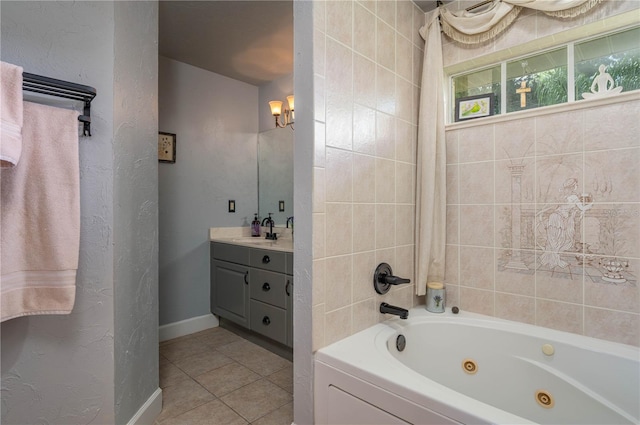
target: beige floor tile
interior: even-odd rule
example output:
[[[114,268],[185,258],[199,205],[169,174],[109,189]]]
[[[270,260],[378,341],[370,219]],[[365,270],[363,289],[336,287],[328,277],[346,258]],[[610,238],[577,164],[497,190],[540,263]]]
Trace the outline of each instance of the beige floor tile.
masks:
[[[210,392],[216,396],[219,397],[260,379],[259,375],[238,363],[234,362],[218,368],[196,377],[197,381]]]
[[[215,400],[214,396],[193,380],[189,379],[163,389],[163,408],[157,420],[158,422],[162,422],[169,418],[177,416],[210,401]]]
[[[217,349],[241,364],[263,376],[269,375],[287,366],[291,366],[291,362],[257,345],[245,340],[241,340],[236,342],[228,344]]]
[[[186,339],[180,339],[165,345],[160,345],[160,354],[167,358],[169,360],[173,362],[179,359],[207,351],[211,349],[208,345],[196,338],[188,338]]]
[[[208,351],[196,354],[176,360],[174,364],[187,374],[193,378],[209,371],[234,362],[232,359],[221,353],[210,348]]]
[[[182,414],[164,421],[162,425],[215,425],[219,424],[230,425],[246,425],[247,421],[219,400],[214,400]]]
[[[291,395],[266,379],[261,379],[228,394],[222,397],[221,400],[248,421],[251,422],[281,407],[294,399]]]
[[[241,337],[225,329],[217,327],[208,332],[202,334],[197,337],[199,340],[216,349],[227,344],[238,341],[242,340]]]
[[[162,366],[164,364],[170,363],[168,359],[162,355],[160,353],[159,355],[159,366]]]
[[[253,422],[252,421],[252,425],[291,425],[293,422],[293,401],[275,410],[268,414]]]
[[[174,385],[182,381],[189,380],[190,378],[189,376],[176,366],[168,361],[160,365],[159,370],[159,382],[161,388],[165,388],[169,386]]]
[[[183,336],[167,340],[161,341],[159,344],[160,347],[178,342],[182,342],[186,340],[190,339],[194,337],[194,334],[189,334]]]
[[[274,373],[267,376],[267,379],[286,391],[293,394],[293,367],[284,367],[284,368]]]

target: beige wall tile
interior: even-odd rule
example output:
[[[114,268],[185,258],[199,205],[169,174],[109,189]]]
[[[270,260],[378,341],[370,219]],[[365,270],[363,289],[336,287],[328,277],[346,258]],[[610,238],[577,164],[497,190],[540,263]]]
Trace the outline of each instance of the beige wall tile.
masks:
[[[453,130],[451,131],[447,131],[445,135],[446,143],[446,160],[447,164],[457,164],[459,161],[459,154],[458,141],[461,130]]]
[[[448,283],[445,286],[445,308],[451,308],[455,306],[460,307],[460,286]],[[421,304],[426,305],[426,301],[423,299]]]
[[[445,252],[446,261],[445,264],[445,282],[447,285],[452,284],[459,284],[458,272],[459,266],[459,245],[446,245]]]
[[[329,311],[325,313],[325,343],[327,346],[352,334],[352,304],[339,310]]]
[[[322,30],[315,29],[314,32],[314,66],[313,64],[314,73],[321,76],[325,76],[325,48],[326,40],[325,34]]]
[[[395,174],[395,162],[391,160],[377,158],[376,161],[375,185],[376,201],[378,203],[392,203],[396,201],[395,190],[395,183],[396,179]]]
[[[447,216],[446,233],[446,244],[459,244],[459,236],[460,214],[460,206],[456,205],[448,205],[446,211]]]
[[[413,58],[412,63],[413,68],[412,77],[412,82],[417,86],[422,86],[422,71],[423,67],[424,57],[423,51],[414,45],[413,52]]]
[[[396,238],[395,234],[396,222],[395,205],[391,204],[376,204],[376,249],[378,249],[394,247]]]
[[[408,39],[396,34],[396,44],[395,48],[396,52],[396,63],[395,68],[397,75],[411,83],[413,82],[413,56],[414,46]]]
[[[514,321],[532,324],[535,324],[535,298],[497,292],[495,293],[495,316],[501,318]]]
[[[485,125],[483,126],[468,128],[460,130],[458,136],[459,161],[462,163],[469,162],[485,161],[494,159],[494,125]]]
[[[494,314],[494,292],[490,291],[484,290],[461,286],[460,289],[460,296],[459,307],[460,309],[477,313],[493,316]]]
[[[424,25],[425,21],[425,15],[423,11],[418,7],[414,4],[413,11],[413,24],[412,35],[413,39],[412,40],[414,44],[424,50],[424,41],[419,34],[419,29]]]
[[[638,164],[640,164],[640,147],[626,149],[589,152],[585,153],[585,174],[586,186],[585,191],[592,194],[595,202],[640,202],[640,192]]]
[[[567,203],[569,195],[574,194],[578,195],[584,192],[583,166],[584,154],[578,153],[579,154],[555,155],[538,157],[536,161],[536,201],[540,209],[549,206],[547,204]],[[574,187],[574,179],[577,183]]]
[[[377,16],[393,28],[396,24],[396,1],[382,0],[377,0]]]
[[[412,83],[400,77],[396,77],[396,115],[400,118],[411,122],[415,122],[414,114],[415,112],[413,105],[414,87]]]
[[[350,47],[352,44],[353,1],[345,1],[335,0],[333,1],[326,2],[326,31],[327,35]]]
[[[640,118],[640,101],[636,100],[627,102],[617,103],[596,108],[588,109],[584,110],[584,146],[586,151],[597,150],[636,147],[640,146]]]
[[[318,122],[324,123],[326,120],[326,113],[325,90],[325,78],[319,75],[314,75],[314,119]],[[322,144],[324,147],[324,136],[322,139]],[[318,143],[317,139],[315,143]]]
[[[371,203],[375,202],[375,192],[376,160],[373,156],[354,154],[353,159],[353,201],[360,203]]]
[[[407,278],[411,280],[411,283],[415,283],[414,266],[414,244],[409,244],[411,245],[399,246],[396,247],[396,261],[393,265],[393,270],[394,274],[404,278]],[[405,288],[410,285],[403,285]]]
[[[376,88],[377,84],[376,77],[376,66],[374,62],[364,57],[354,53],[353,87],[354,93],[354,102],[373,108],[376,108]]]
[[[415,191],[416,165],[397,162],[395,163],[396,171],[396,202],[398,203],[415,204]],[[413,215],[411,220],[413,221]]]
[[[459,169],[459,195],[461,204],[494,204],[494,162],[480,162],[474,163],[460,164]]]
[[[353,332],[355,333],[368,328],[376,324],[376,315],[375,302],[373,296],[365,300],[354,304],[353,307]]]
[[[412,245],[414,242],[414,225],[415,207],[412,205],[396,205],[396,245]]]
[[[325,138],[325,124],[317,121],[314,124],[314,165],[317,167],[325,167],[326,163],[326,156],[325,149],[326,151]]]
[[[406,38],[407,40],[411,41],[413,36],[412,31],[413,9],[414,3],[410,1],[401,0],[396,3],[396,28],[399,34]]]
[[[521,204],[531,204],[535,202],[535,162],[534,158],[521,158],[519,159],[495,161],[495,202],[501,204],[508,204],[512,203]]]
[[[326,174],[325,178],[326,184],[326,199],[330,202],[350,202],[353,198],[352,190],[353,180],[353,156],[352,152],[331,148],[327,148],[326,155]]]
[[[488,247],[494,247],[494,207],[491,205],[460,205],[459,230],[460,245],[468,245]]]
[[[376,66],[376,108],[380,111],[392,115],[394,115],[396,111],[396,105],[395,76],[392,72],[380,66]],[[369,81],[371,77],[369,74]]]
[[[515,250],[497,249],[496,254],[495,285],[496,291],[528,296],[535,296],[535,257],[534,252],[523,250]]]
[[[326,271],[326,262],[324,258],[322,259],[313,261],[313,272],[312,305],[315,306],[319,304],[323,304],[325,301],[325,293]]]
[[[376,112],[376,156],[389,159],[395,159],[395,118],[391,115],[379,112]]]
[[[584,124],[582,111],[572,111],[555,114],[545,115],[536,117],[535,122],[536,145],[535,146],[536,155],[540,156],[545,155],[555,155],[579,152],[583,152],[583,132]]]
[[[325,281],[325,306],[328,311],[335,310],[346,306],[352,304],[352,284],[353,278],[352,255],[346,255],[344,256],[325,258],[326,268],[330,271]]]
[[[395,31],[390,26],[380,19],[378,19],[376,23],[376,62],[380,65],[391,71],[395,71]]]
[[[357,152],[375,155],[376,151],[376,113],[374,109],[364,106],[358,104],[354,104],[353,121],[353,150]]]
[[[353,252],[371,251],[375,249],[376,225],[376,213],[375,204],[354,204],[353,207],[354,214],[353,233]]]
[[[367,252],[358,253],[353,255],[353,269],[354,273],[353,286],[353,302],[360,302],[375,296],[375,291],[373,287],[372,276],[378,264],[377,264],[374,251],[369,251]]]
[[[494,248],[479,248],[462,246],[460,249],[460,284],[464,286],[490,290],[494,289]]]
[[[536,303],[536,325],[558,330],[581,334],[583,331],[583,309],[582,305],[572,304],[537,298]]]
[[[375,60],[376,50],[375,39],[376,41],[376,16],[359,3],[353,3],[354,13],[354,50],[372,60]]]
[[[417,126],[401,119],[396,119],[396,160],[409,163],[416,164],[417,131]]]
[[[509,121],[495,125],[495,159],[511,159],[527,157],[532,157],[535,153],[536,122],[532,119],[523,119],[519,120]]]
[[[536,273],[536,296],[539,298],[582,304],[583,300],[583,266],[571,263],[564,268],[558,266],[551,270],[544,266],[539,265]],[[537,263],[540,264],[540,259]]]
[[[585,307],[585,335],[616,342],[638,346],[640,343],[640,315],[636,314],[615,311]]]
[[[375,14],[376,12],[376,0],[357,0],[357,1],[370,11]]]
[[[640,203],[621,203],[619,204],[595,204],[590,210],[586,211],[584,218],[580,224],[581,228],[581,240],[588,244],[589,252],[602,254],[608,256],[614,256],[634,258],[640,258],[640,212]],[[638,268],[632,269],[637,273]]]
[[[313,213],[313,260],[317,259],[324,258],[326,254],[326,249],[325,251],[326,244],[325,240],[326,226],[326,213]]]
[[[318,4],[314,4],[313,11],[313,21],[314,29],[321,30],[319,31],[325,32],[326,28],[326,6],[325,2],[318,2]]]
[[[321,348],[325,346],[325,304],[318,304],[312,308],[312,348],[314,352]]]
[[[607,272],[604,268],[600,269],[592,276],[586,276],[585,281],[585,305],[596,307],[611,309],[635,313],[640,313],[640,289],[637,284],[637,280],[629,280],[634,278],[626,271],[624,265],[630,263],[632,267],[638,265],[639,261],[629,260],[618,258],[613,259],[609,258],[599,258],[603,260],[608,259],[614,261],[621,262],[623,270],[622,275],[627,277],[625,281],[611,282],[603,279],[603,276],[597,276]],[[597,258],[593,261],[597,265]]]
[[[326,256],[344,255],[352,252],[352,226],[353,220],[352,211],[353,209],[352,204],[334,203],[327,203],[326,208]]]
[[[459,166],[456,164],[452,164],[446,166],[447,177],[446,175],[447,203],[448,205],[453,204],[459,204],[459,192],[458,188],[459,184]]]

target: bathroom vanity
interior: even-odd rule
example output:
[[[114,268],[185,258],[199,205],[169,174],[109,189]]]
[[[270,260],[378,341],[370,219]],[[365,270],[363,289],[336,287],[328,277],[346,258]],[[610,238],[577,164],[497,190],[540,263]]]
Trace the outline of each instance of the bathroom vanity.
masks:
[[[243,237],[212,239],[210,243],[210,254],[211,312],[222,319],[221,324],[240,329],[260,336],[260,340],[277,343],[290,348],[293,344],[292,320],[293,300],[293,257],[291,241],[268,241],[256,238]]]

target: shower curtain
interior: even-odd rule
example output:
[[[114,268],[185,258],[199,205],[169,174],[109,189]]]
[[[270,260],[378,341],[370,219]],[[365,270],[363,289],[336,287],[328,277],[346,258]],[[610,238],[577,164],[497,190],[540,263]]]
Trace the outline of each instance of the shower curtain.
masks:
[[[541,11],[548,15],[560,18],[574,17],[586,13],[604,0],[495,0],[487,9],[477,13],[464,11],[453,13],[442,7],[425,14],[425,24],[419,31],[425,42],[419,110],[416,188],[415,247],[415,278],[416,295],[425,295],[427,282],[444,282],[446,233],[446,163],[444,86],[445,82],[442,57],[441,28],[451,38],[461,43],[472,44],[480,43],[496,36],[512,24],[523,7]]]

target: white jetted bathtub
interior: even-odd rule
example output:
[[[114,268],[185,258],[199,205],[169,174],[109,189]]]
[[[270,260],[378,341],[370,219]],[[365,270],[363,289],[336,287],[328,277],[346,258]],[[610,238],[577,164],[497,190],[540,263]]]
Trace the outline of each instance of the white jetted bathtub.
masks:
[[[317,351],[315,358],[315,415],[317,424],[489,424],[593,424],[604,425],[640,423],[640,351],[635,347],[461,311],[457,316],[449,310],[441,314],[428,313],[423,306],[410,310],[409,320],[391,319]]]

